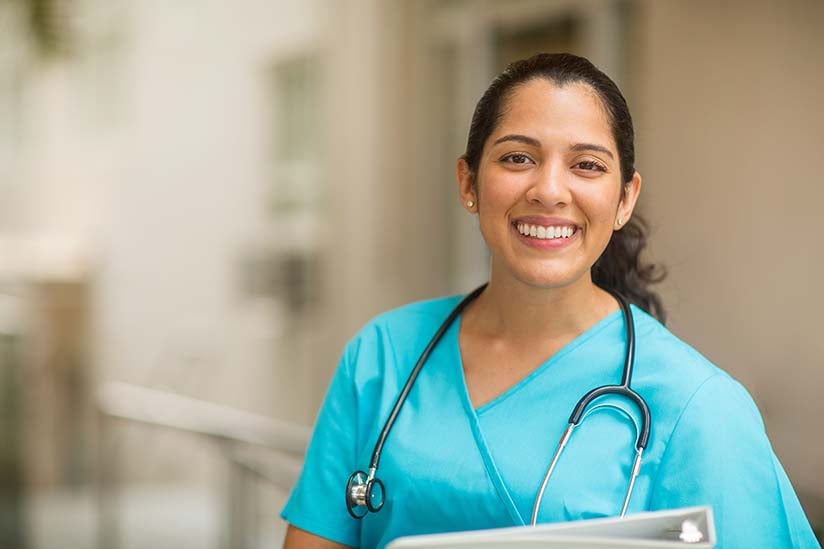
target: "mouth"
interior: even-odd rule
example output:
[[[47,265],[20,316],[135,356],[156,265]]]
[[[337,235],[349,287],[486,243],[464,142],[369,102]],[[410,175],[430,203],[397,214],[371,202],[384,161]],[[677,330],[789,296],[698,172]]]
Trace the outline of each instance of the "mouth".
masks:
[[[518,232],[523,236],[528,238],[540,240],[561,240],[568,239],[574,236],[580,230],[575,224],[553,225],[543,225],[517,222],[512,224]]]

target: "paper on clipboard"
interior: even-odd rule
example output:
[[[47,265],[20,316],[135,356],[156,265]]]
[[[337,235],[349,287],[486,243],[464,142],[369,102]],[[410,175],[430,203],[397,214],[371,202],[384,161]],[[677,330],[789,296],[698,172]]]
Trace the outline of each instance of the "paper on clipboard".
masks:
[[[388,545],[386,549],[446,549],[456,547],[479,547],[485,549],[519,548],[523,549],[556,548],[585,549],[668,548],[672,549],[677,547],[710,548],[714,547],[716,540],[712,510],[708,507],[692,507],[679,509],[639,513],[622,518],[615,517],[530,526],[415,536],[399,538]]]

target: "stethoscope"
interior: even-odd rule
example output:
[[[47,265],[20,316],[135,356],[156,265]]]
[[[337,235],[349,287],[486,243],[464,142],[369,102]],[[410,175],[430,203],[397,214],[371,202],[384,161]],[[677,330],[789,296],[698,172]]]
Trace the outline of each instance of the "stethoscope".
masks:
[[[549,480],[574,429],[579,425],[591,403],[600,397],[611,394],[623,397],[634,403],[641,413],[641,427],[636,429],[635,456],[620,515],[625,515],[640,467],[643,453],[649,439],[651,419],[647,402],[630,387],[634,362],[635,344],[634,321],[629,305],[621,295],[615,292],[610,292],[616,299],[622,311],[626,335],[625,361],[620,385],[606,385],[595,388],[584,395],[575,406],[570,416],[568,426],[561,437],[534,502],[530,524],[536,525],[538,512]],[[450,313],[438,329],[420,356],[396,401],[374,447],[368,472],[358,470],[349,477],[346,488],[346,503],[349,514],[356,519],[363,518],[367,513],[380,511],[385,501],[385,489],[383,483],[376,475],[383,447],[405,401],[424,364],[437,344],[457,317],[486,287],[485,283],[466,296]]]

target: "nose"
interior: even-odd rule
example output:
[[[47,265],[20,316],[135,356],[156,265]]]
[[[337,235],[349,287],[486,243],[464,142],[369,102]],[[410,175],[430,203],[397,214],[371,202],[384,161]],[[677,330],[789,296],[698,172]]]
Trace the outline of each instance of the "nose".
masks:
[[[540,204],[546,207],[562,207],[568,205],[571,200],[571,193],[567,171],[561,162],[545,163],[541,169],[535,172],[535,177],[527,190],[526,197],[530,203]]]

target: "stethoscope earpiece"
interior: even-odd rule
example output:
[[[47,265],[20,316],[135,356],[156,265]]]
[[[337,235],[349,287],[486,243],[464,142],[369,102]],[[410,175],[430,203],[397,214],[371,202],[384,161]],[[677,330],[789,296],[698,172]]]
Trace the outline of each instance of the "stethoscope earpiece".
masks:
[[[349,477],[346,489],[346,499],[347,509],[350,515],[356,519],[361,519],[369,512],[377,512],[383,507],[385,500],[385,489],[381,480],[377,478],[369,478],[367,474],[363,471],[357,471]]]

